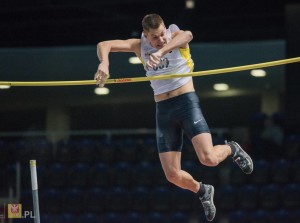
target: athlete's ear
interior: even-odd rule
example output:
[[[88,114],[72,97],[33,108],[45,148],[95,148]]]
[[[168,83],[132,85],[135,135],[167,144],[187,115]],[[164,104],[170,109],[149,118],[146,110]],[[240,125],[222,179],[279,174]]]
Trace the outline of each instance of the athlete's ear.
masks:
[[[147,32],[145,31],[143,31],[143,34],[146,39],[147,37]]]

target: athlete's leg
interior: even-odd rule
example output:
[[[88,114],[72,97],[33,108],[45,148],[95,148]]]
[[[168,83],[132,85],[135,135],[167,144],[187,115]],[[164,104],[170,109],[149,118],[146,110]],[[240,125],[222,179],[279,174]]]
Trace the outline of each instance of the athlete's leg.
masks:
[[[168,181],[184,189],[187,189],[195,193],[199,191],[200,186],[199,182],[194,179],[189,173],[181,169],[181,152],[173,151],[169,151],[171,152],[165,152],[159,153],[159,157],[166,177]]]
[[[197,155],[201,163],[207,166],[216,166],[221,162],[227,158],[232,152],[230,146],[226,145],[219,145],[213,146],[211,134],[209,133],[202,133],[197,135],[192,138],[192,142],[195,149]]]
[[[200,183],[193,178],[189,173],[181,169],[180,161],[181,159],[181,152],[176,152],[173,151],[169,152],[164,152],[159,154],[160,160],[167,179],[172,183],[184,189],[187,189],[197,194],[202,203],[205,213],[206,217],[208,221],[212,221],[214,219],[216,212],[216,208],[213,202],[214,192],[214,188],[212,185],[208,185]]]
[[[234,141],[228,142],[224,145],[219,145],[213,146],[212,142],[211,133],[203,133],[197,135],[192,138],[192,142],[198,157],[201,163],[207,166],[216,166],[230,155],[245,174],[251,174],[253,170],[253,162],[250,156],[241,148],[239,144]]]

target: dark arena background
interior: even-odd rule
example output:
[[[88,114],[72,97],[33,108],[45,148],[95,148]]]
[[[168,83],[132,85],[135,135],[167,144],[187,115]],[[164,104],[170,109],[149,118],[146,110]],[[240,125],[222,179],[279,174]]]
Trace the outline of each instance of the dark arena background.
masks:
[[[201,202],[192,192],[180,189],[167,181],[162,170],[157,153],[155,133],[155,103],[149,81],[106,85],[109,95],[95,95],[96,86],[9,87],[0,84],[0,222],[37,222],[29,213],[34,214],[29,160],[36,160],[39,202],[40,222],[45,223],[199,223],[206,222]],[[59,81],[92,80],[99,64],[95,46],[101,41],[112,39],[140,38],[142,17],[150,13],[159,13],[167,26],[174,23],[184,30],[189,30],[194,34],[190,47],[196,71],[201,71],[261,63],[291,58],[300,57],[300,2],[295,0],[226,1],[206,0],[63,0],[1,0],[0,8],[0,81]],[[198,180],[215,186],[216,223],[300,223],[300,108],[299,104],[300,62],[263,68],[264,77],[254,77],[249,70],[205,76],[194,77],[194,83],[204,115],[211,129],[214,144],[223,144],[225,140],[235,140],[250,154],[254,162],[254,172],[245,176],[229,157],[217,167],[206,167],[200,163],[190,142],[185,139],[182,155],[182,169],[187,170]],[[141,64],[129,64],[131,53],[110,53],[110,78],[144,77],[145,73]],[[22,218],[8,218],[8,204],[22,204]],[[230,88],[224,91],[215,91],[214,84],[225,83]]]

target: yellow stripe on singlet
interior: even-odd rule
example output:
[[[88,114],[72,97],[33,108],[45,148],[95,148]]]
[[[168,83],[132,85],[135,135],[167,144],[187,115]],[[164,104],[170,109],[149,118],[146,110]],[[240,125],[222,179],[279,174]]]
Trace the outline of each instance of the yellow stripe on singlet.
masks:
[[[192,59],[191,60],[190,48],[188,47],[186,48],[179,48],[180,53],[183,58],[187,61],[187,65],[190,69],[190,72],[192,72],[194,68],[194,63]]]

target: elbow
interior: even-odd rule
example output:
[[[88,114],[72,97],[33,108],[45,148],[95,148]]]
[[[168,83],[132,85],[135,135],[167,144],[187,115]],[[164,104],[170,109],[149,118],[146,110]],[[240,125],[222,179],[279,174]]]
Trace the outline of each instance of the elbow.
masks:
[[[106,43],[105,42],[107,41],[102,41],[98,43],[97,46],[99,48],[103,47]]]
[[[107,40],[106,41],[102,41],[97,44],[97,47],[106,47],[110,46],[111,42]]]
[[[192,41],[193,37],[193,35],[191,31],[186,30],[186,31],[183,32],[185,39],[186,43],[188,43]]]
[[[188,42],[192,41],[193,37],[193,35],[191,31],[185,31],[185,33],[187,41]]]
[[[100,42],[98,43],[96,49],[97,47],[97,53],[101,48],[101,47],[103,44],[103,42]]]
[[[110,52],[111,50],[111,42],[109,41],[102,41],[98,43],[97,46],[97,51],[102,51],[100,52],[105,51]]]

